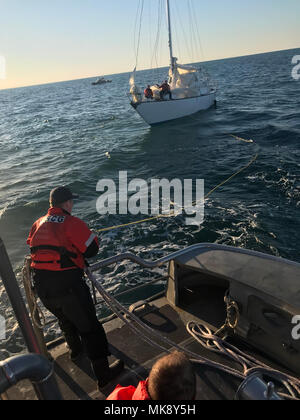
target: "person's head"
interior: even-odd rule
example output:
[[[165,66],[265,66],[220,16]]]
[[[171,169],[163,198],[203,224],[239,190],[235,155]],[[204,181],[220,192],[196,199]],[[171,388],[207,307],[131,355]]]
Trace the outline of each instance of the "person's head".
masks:
[[[188,358],[181,352],[176,351],[158,360],[153,366],[148,379],[148,391],[152,400],[167,400],[171,401],[178,400],[182,400],[186,401],[195,399],[196,393],[196,376],[192,365]]]
[[[71,214],[72,212],[73,207],[74,203],[73,200],[78,197],[77,195],[73,194],[69,188],[62,186],[54,188],[50,193],[50,197],[49,200],[51,208],[52,207],[56,207],[61,208],[65,210]]]

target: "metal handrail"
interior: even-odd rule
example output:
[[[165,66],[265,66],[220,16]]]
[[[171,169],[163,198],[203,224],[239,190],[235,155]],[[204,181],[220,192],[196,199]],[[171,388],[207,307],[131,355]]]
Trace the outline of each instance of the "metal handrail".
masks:
[[[39,390],[39,399],[44,400],[63,400],[62,396],[57,384],[54,374],[54,368],[53,363],[51,363],[43,356],[35,354],[28,354],[26,355],[16,356],[0,363],[0,393],[2,394],[21,381],[27,379],[31,381]]]
[[[145,268],[153,269],[158,268],[177,258],[178,257],[183,255],[194,250],[200,249],[204,249],[208,247],[214,247],[210,244],[198,244],[189,247],[183,250],[180,250],[173,253],[155,261],[151,262],[152,261],[147,261],[131,253],[125,253],[114,256],[106,259],[98,263],[93,264],[89,267],[90,271],[94,272],[100,269],[114,264],[119,263],[125,260],[128,260],[141,266]]]
[[[193,251],[206,252],[212,250],[226,251],[230,250],[232,252],[250,255],[258,256],[262,258],[278,260],[278,258],[260,253],[255,251],[251,251],[232,247],[223,245],[206,243],[202,243],[194,245],[182,250],[180,250],[154,261],[147,261],[131,253],[125,253],[117,255],[91,265],[89,269],[93,272],[97,271],[102,268],[127,260],[138,265],[145,268],[152,269],[161,267],[166,264],[175,259]],[[115,297],[117,298],[127,293],[159,281],[161,279],[156,279],[146,283],[116,295]],[[95,288],[92,290],[95,307],[103,302],[101,301],[97,301]],[[57,321],[53,320],[46,323],[45,326],[51,325]],[[286,260],[285,261],[290,264],[297,264],[297,263]]]
[[[193,251],[198,251],[202,253],[210,251],[229,251],[233,253],[242,254],[250,256],[254,256],[259,257],[266,260],[280,261],[290,265],[300,266],[300,264],[296,262],[274,256],[261,253],[261,252],[254,251],[223,245],[207,243],[200,243],[175,252],[159,259],[153,262],[145,260],[131,253],[125,253],[114,256],[106,259],[98,263],[92,264],[89,268],[90,272],[94,272],[100,269],[123,261],[128,260],[141,266],[145,268],[153,269],[158,268],[170,262],[171,261],[183,256]]]

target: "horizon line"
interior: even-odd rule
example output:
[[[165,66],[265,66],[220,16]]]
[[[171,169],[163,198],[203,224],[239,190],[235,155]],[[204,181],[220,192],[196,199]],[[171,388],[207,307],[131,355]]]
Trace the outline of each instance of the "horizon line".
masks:
[[[132,69],[131,71],[127,71],[119,73],[115,73],[99,75],[77,78],[66,80],[61,80],[44,83],[40,83],[21,86],[6,88],[0,88],[0,91],[19,89],[30,87],[34,87],[43,86],[54,84],[64,83],[83,80],[86,80],[99,77],[107,76],[124,75],[122,74],[132,73]],[[197,64],[210,63],[220,61],[233,59],[238,58],[249,57],[258,55],[269,54],[280,52],[289,51],[300,49],[300,47],[294,47],[296,48],[291,48],[278,50],[266,51],[265,52],[253,53],[242,55],[215,59],[196,62],[187,64],[188,65],[193,64]],[[146,68],[137,70],[137,72],[150,70],[152,69]],[[163,67],[158,67],[158,69],[163,69],[169,66],[161,66]]]

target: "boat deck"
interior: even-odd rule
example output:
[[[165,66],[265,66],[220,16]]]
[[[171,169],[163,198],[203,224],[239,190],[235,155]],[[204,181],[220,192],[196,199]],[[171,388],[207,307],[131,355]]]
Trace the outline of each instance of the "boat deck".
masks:
[[[129,318],[127,323],[113,316],[108,317],[103,323],[110,345],[111,359],[120,358],[125,361],[125,369],[117,379],[99,392],[89,361],[85,356],[75,363],[70,360],[65,343],[61,340],[48,344],[48,348],[54,361],[54,371],[64,400],[105,400],[118,383],[125,386],[138,384],[140,380],[147,378],[154,363],[169,351],[178,346],[210,361],[214,361],[240,371],[241,367],[235,361],[205,348],[188,333],[186,326],[191,321],[207,326],[213,332],[223,326],[227,316],[226,306],[224,298],[230,290],[242,301],[238,301],[240,315],[247,317],[248,309],[273,316],[268,323],[263,323],[260,317],[254,317],[249,321],[254,338],[249,334],[243,334],[243,320],[240,316],[241,333],[230,338],[230,343],[249,355],[274,369],[298,378],[299,374],[298,354],[296,345],[287,346],[284,327],[288,325],[289,315],[284,313],[284,325],[279,324],[269,332],[270,324],[274,323],[274,313],[282,321],[276,309],[286,309],[291,299],[285,293],[286,301],[276,303],[270,293],[282,285],[282,279],[288,279],[293,286],[292,278],[297,281],[300,265],[298,264],[257,253],[212,244],[199,244],[151,263],[129,253],[123,254],[109,258],[93,266],[94,273],[104,267],[127,260],[147,268],[153,269],[169,262],[169,268],[166,289],[162,291],[164,284],[160,278],[116,295],[126,302],[135,302],[137,298],[146,300],[132,305],[131,309],[142,322],[168,340],[168,344],[160,342],[163,347],[153,346],[130,328],[130,323],[136,323]],[[233,400],[242,380],[204,364],[194,363],[197,379],[197,400]],[[37,399],[33,386],[29,381],[23,381],[9,390],[1,399],[24,400]],[[259,288],[261,282],[266,288],[266,279],[272,279],[276,287],[269,291],[270,296]],[[266,300],[263,306],[255,300],[250,307],[247,300],[256,295]],[[251,271],[254,275],[252,288],[248,283],[252,278]],[[159,288],[154,291],[153,286],[157,281]],[[152,340],[152,335],[149,331],[148,340]],[[94,286],[102,294],[95,281]],[[236,286],[241,287],[246,296]],[[251,343],[261,351],[255,350]],[[288,366],[293,372],[282,366]]]
[[[55,373],[60,389],[65,400],[105,400],[118,383],[124,386],[135,385],[140,381],[147,378],[150,370],[155,361],[165,354],[161,349],[151,346],[120,320],[116,318],[104,324],[112,354],[109,361],[113,362],[114,357],[122,358],[125,362],[126,367],[122,374],[105,388],[101,394],[97,389],[95,379],[88,360],[84,357],[76,363],[70,361],[65,343],[55,345],[51,352],[55,362]],[[208,351],[190,336],[186,329],[187,321],[206,321],[208,325],[212,326],[208,320],[213,320],[213,324],[218,327],[222,325],[225,318],[225,310],[221,304],[224,294],[218,290],[210,291],[207,287],[196,290],[185,290],[184,306],[175,308],[170,305],[164,296],[147,305],[148,310],[141,314],[140,319],[146,324],[173,342],[211,360],[217,361],[230,366],[235,366],[232,362],[217,354]],[[202,365],[195,364],[195,369],[197,373],[197,400],[233,400],[240,383],[238,379],[224,373]],[[24,381],[7,391],[7,398],[14,400],[28,400],[37,399],[30,381]],[[164,344],[165,348],[171,348],[168,344]]]

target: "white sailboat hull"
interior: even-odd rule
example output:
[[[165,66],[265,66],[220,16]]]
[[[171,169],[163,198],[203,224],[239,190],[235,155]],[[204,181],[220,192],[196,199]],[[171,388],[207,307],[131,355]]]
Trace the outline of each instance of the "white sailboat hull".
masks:
[[[153,125],[177,119],[191,115],[203,110],[207,110],[215,104],[216,98],[216,93],[214,90],[212,93],[196,97],[161,101],[150,101],[138,103],[132,103],[132,105],[143,119],[150,125]]]

